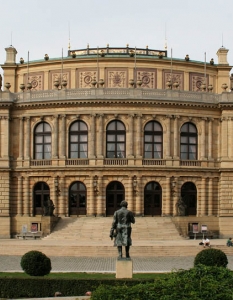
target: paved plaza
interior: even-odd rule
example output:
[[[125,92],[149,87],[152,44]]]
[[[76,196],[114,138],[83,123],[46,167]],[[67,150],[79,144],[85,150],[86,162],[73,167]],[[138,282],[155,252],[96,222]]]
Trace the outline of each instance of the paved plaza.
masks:
[[[58,257],[50,257],[52,265],[52,272],[78,272],[101,273],[115,273],[116,258],[101,258],[79,257],[64,257],[60,256]],[[193,267],[194,257],[158,257],[142,258],[133,257],[133,273],[144,273],[169,272],[175,269],[188,269]],[[22,272],[20,265],[21,256],[5,256],[0,256],[0,272]],[[228,268],[233,269],[233,256],[228,256]]]

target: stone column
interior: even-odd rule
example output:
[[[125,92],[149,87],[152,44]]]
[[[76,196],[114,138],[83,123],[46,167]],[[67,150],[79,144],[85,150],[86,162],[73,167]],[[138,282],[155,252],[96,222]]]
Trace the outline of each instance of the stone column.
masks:
[[[171,215],[171,211],[170,207],[171,203],[171,181],[170,177],[166,177],[166,188],[165,193],[166,197],[163,197],[162,204],[162,215],[165,216]]]
[[[209,123],[208,124],[208,158],[210,161],[213,157],[213,144],[212,146],[213,140],[213,120],[215,119],[211,118],[208,118]]]
[[[136,134],[136,157],[138,158],[142,158],[142,116],[141,114],[137,114],[137,130],[135,134]]]
[[[134,121],[134,114],[130,114],[129,116],[130,120],[129,124],[128,141],[128,157],[134,157],[133,149],[134,149],[133,137],[134,127],[133,125]]]
[[[99,119],[99,126],[98,131],[97,148],[97,158],[102,158],[104,157],[103,152],[104,137],[103,136],[103,122],[104,114],[100,114],[98,115]]]
[[[18,204],[17,215],[22,216],[23,214],[23,205],[22,207],[23,199],[23,178],[24,177],[20,176],[18,178],[18,185],[17,204]]]
[[[137,186],[135,189],[133,184],[134,178],[134,177],[129,176],[128,178],[128,182],[127,193],[125,197],[125,198],[128,203],[128,208],[133,211],[134,209],[134,205],[136,202],[137,191],[136,193]],[[137,183],[137,180],[135,176],[136,181]]]
[[[205,137],[206,131],[205,133],[206,118],[202,118],[202,126],[201,141],[201,157],[202,161],[204,159],[205,161],[206,157],[206,152],[205,141]]]
[[[59,199],[59,207],[58,212],[59,216],[68,216],[68,209],[69,203],[66,202],[69,201],[69,197],[70,196],[66,195],[65,188],[65,178],[66,177],[62,176],[60,178],[60,189],[61,191]]]
[[[174,157],[172,158],[178,159],[179,157],[178,151],[179,147],[178,142],[178,119],[181,117],[177,116],[174,116]]]
[[[213,178],[209,178],[208,191],[208,216],[212,216],[213,214]]]
[[[61,157],[64,158],[66,157],[66,115],[62,115],[61,118],[62,116],[61,132],[60,141]]]
[[[54,115],[54,134],[52,136],[53,139],[52,144],[52,157],[54,158],[58,158],[58,116],[56,115]]]
[[[165,146],[166,154],[165,152],[165,157],[169,159],[170,157],[171,159],[171,120],[172,116],[170,115],[168,115],[166,116],[167,120],[167,127],[166,142],[164,146]]]
[[[101,216],[106,215],[106,195],[103,195],[103,179],[100,175],[98,178],[98,182],[99,192],[96,198],[97,198],[97,207],[96,212],[97,210],[97,216]]]
[[[199,212],[200,212],[199,216],[205,216],[206,214],[206,178],[202,178],[201,181],[201,198]]]
[[[227,156],[227,149],[228,145],[227,138],[227,121],[225,117],[221,118],[221,158],[226,158]]]
[[[229,127],[229,131],[228,129],[229,134],[228,139],[229,143],[228,152],[228,157],[231,158],[232,158],[233,154],[233,118],[231,117],[230,116]]]
[[[90,147],[87,148],[89,148],[90,158],[95,158],[95,120],[96,116],[97,115],[93,114],[91,116],[91,121],[90,132],[89,130],[90,136],[89,134],[90,138],[89,140],[90,142]]]
[[[25,198],[24,204],[25,202],[24,211],[24,216],[29,216],[30,214],[30,184],[29,177],[25,177],[25,187],[24,192],[25,190],[25,195],[24,200]],[[33,209],[33,204],[32,207]]]
[[[135,196],[134,195],[135,199],[134,200],[136,205],[135,206],[135,212],[136,216],[140,216],[140,215],[144,214],[144,207],[143,198],[144,200],[143,193],[143,189],[141,187],[141,177],[137,177],[137,184],[138,190]]]
[[[179,197],[181,197],[181,188],[179,184],[179,181],[177,177],[173,177],[175,178],[171,178],[171,182],[170,182],[172,186],[172,180],[173,180],[175,184],[174,187],[171,188],[171,197],[172,201],[171,205],[172,209],[172,215],[175,216],[177,215],[177,211],[176,204],[178,201]]]
[[[94,185],[94,181],[96,181],[94,178],[94,176],[90,176],[89,187],[89,196],[88,198],[89,200],[87,204],[87,215],[89,216],[93,216],[94,214],[94,206],[95,198]],[[97,186],[97,181],[96,183]]]
[[[1,117],[1,145],[2,157],[8,158],[9,156],[9,141],[10,137],[9,124],[10,119],[9,118],[4,116],[5,117]]]
[[[231,123],[232,123],[231,118],[232,117],[228,117],[227,120],[227,144],[228,142],[227,149],[227,157],[231,157],[231,155],[232,149],[231,151],[232,146],[231,144],[232,138]]]
[[[30,117],[26,117],[26,126],[25,141],[25,153],[26,159],[29,159],[30,157],[30,134],[31,136],[30,127]]]
[[[19,158],[22,159],[24,158],[23,149],[24,149],[23,145],[24,147],[24,118],[22,117],[20,118],[19,119]]]

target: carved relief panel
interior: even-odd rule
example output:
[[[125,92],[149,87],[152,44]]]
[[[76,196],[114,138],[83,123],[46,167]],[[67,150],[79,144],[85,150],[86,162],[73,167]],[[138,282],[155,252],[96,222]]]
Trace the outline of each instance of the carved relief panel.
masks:
[[[127,88],[128,86],[128,76],[127,69],[121,68],[123,69],[117,68],[115,68],[109,69],[107,67],[106,72],[106,87],[111,88]]]
[[[28,82],[32,84],[32,91],[39,91],[44,89],[43,83],[44,81],[44,73],[42,72],[37,72],[39,73],[34,73],[24,74],[24,84],[26,85]]]
[[[164,70],[163,73],[163,89],[166,89],[166,83],[169,81],[171,81],[173,85],[176,81],[179,85],[177,89],[182,90],[184,90],[184,74],[183,72],[175,71],[168,70]]]
[[[66,70],[68,69],[62,71],[60,70],[52,71],[50,72],[49,89],[54,89],[54,81],[57,80],[61,83],[59,84],[61,85],[62,80],[66,80],[67,82],[67,86],[65,87],[70,88],[70,70]],[[59,89],[60,87],[59,85]]]
[[[80,69],[78,70],[77,81],[77,87],[80,88],[91,88],[92,86],[91,82],[92,82],[93,79],[97,80],[97,71],[92,69]]]
[[[157,87],[157,70],[155,69],[137,69],[136,74],[137,72],[136,80],[141,80],[142,82],[142,83],[141,87],[144,88],[156,89]]]
[[[205,83],[205,76],[204,74],[196,73],[190,73],[189,77],[190,79],[190,91],[196,91],[194,92],[201,91],[202,91],[201,85]],[[208,85],[209,79],[207,74],[206,79],[206,88]]]

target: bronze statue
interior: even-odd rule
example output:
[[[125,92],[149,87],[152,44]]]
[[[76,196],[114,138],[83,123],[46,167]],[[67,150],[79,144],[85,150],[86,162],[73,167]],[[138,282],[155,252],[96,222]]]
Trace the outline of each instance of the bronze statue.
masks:
[[[131,233],[132,229],[131,227],[131,223],[135,224],[135,219],[132,212],[131,211],[127,209],[128,203],[124,200],[120,203],[121,209],[118,210],[114,212],[112,227],[110,231],[110,237],[111,239],[115,238],[114,242],[114,246],[117,246],[118,250],[118,259],[122,259],[122,246],[125,246],[126,256],[127,259],[130,259],[129,251],[131,244],[132,246]]]
[[[185,216],[186,214],[186,209],[187,207],[182,198],[181,196],[176,204],[177,215],[180,216]]]
[[[45,199],[44,204],[44,216],[54,216],[53,212],[55,208],[55,207],[52,200],[49,198],[48,198],[47,202]]]

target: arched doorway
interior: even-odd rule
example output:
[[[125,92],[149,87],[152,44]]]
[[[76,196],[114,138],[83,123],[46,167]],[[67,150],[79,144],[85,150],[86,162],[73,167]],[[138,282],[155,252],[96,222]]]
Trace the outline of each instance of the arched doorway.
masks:
[[[197,211],[197,192],[195,184],[191,182],[187,182],[183,184],[181,188],[181,197],[185,205],[185,215],[196,215]]]
[[[109,183],[106,189],[106,215],[113,215],[116,210],[120,208],[120,205],[121,201],[125,199],[125,193],[124,186],[119,182],[115,181],[110,183]]]
[[[156,182],[150,182],[145,186],[144,193],[144,215],[149,215],[153,216],[157,215],[161,216],[162,212],[162,190],[160,184]]]
[[[86,189],[85,185],[81,182],[75,182],[70,186],[69,193],[69,214],[72,215],[86,215]]]
[[[44,213],[44,208],[47,204],[48,200],[50,197],[50,190],[48,185],[44,182],[38,182],[34,187],[34,215],[43,215]]]

